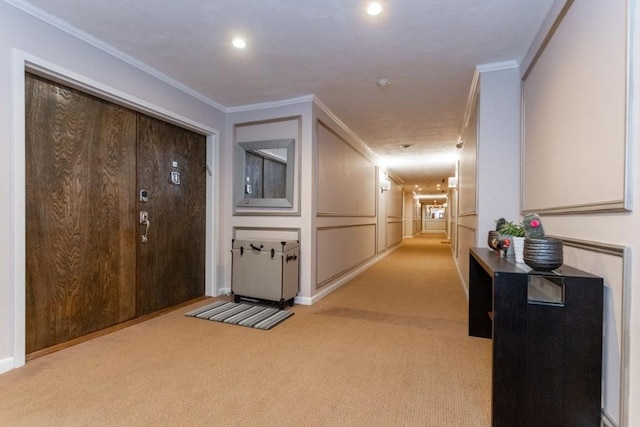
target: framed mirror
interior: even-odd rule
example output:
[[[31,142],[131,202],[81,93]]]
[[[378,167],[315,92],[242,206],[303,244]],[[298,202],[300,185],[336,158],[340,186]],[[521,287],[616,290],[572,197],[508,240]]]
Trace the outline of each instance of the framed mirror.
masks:
[[[241,142],[236,145],[235,173],[234,191],[236,206],[241,207],[284,208],[293,206],[293,200],[295,149],[295,138],[273,140]]]

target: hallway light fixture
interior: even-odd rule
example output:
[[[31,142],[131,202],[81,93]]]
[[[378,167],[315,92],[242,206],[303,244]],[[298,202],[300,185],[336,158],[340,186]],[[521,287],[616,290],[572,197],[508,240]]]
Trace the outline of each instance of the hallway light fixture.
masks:
[[[232,43],[235,48],[240,49],[244,49],[246,46],[246,41],[243,39],[239,37],[237,37],[233,39]]]
[[[380,168],[379,177],[379,184],[381,192],[382,193],[391,189],[391,183],[388,177],[388,174],[381,169]]]
[[[391,189],[391,183],[387,178],[386,180],[382,180],[380,181],[380,185],[381,193],[382,193]]]
[[[376,83],[378,87],[383,88],[390,86],[391,82],[390,80],[385,78],[380,78]]]
[[[371,2],[370,2],[367,8],[367,13],[372,16],[374,16],[378,15],[382,12],[383,8],[381,3],[378,1],[373,1]]]

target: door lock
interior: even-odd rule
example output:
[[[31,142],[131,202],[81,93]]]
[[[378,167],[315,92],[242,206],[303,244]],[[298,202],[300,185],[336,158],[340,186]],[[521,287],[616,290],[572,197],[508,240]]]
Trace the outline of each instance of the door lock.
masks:
[[[181,183],[180,173],[176,171],[172,171],[171,173],[170,171],[170,182],[174,185],[180,185]]]

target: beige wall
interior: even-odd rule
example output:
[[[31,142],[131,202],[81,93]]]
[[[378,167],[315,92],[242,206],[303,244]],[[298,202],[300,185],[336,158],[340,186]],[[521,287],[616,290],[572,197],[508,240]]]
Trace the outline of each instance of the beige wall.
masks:
[[[376,256],[375,247],[376,249],[376,224],[351,225],[322,227],[317,228],[316,234],[317,262],[316,286],[320,287],[346,271]]]
[[[555,212],[581,209],[586,210],[620,208],[624,206],[626,169],[625,162],[627,51],[626,3],[622,1],[604,3],[599,2],[572,5],[537,60],[523,78],[523,108],[526,113],[523,123],[524,149],[522,200],[524,211]]]
[[[640,198],[640,149],[640,92],[640,6],[639,2],[575,1],[547,45],[550,54],[540,49],[564,3],[558,2],[531,47],[518,72],[524,81],[523,102],[524,117],[501,115],[495,110],[496,102],[512,103],[521,91],[513,86],[513,74],[490,71],[485,67],[478,67],[478,104],[469,102],[467,123],[473,124],[476,112],[479,119],[476,145],[465,153],[473,132],[465,128],[461,137],[466,138],[459,165],[459,207],[451,222],[457,223],[454,248],[461,276],[466,282],[468,275],[468,249],[472,246],[486,246],[486,233],[498,216],[520,221],[521,212],[511,212],[514,206],[541,213],[546,233],[565,239],[565,263],[604,277],[603,423],[613,426],[640,426],[640,406],[630,403],[640,401],[640,304],[637,276],[640,272],[640,259],[630,254],[640,251],[640,214],[633,206]],[[514,197],[511,187],[498,185],[499,177],[485,171],[511,164],[523,164],[522,181],[513,179],[518,189]],[[513,138],[512,126],[525,128],[521,154],[506,142]],[[495,131],[506,132],[503,148],[511,149],[508,154],[498,146],[487,147],[487,141],[496,142]],[[492,117],[503,123],[491,124]],[[559,82],[563,87],[550,91]],[[495,206],[510,213],[503,215]]]
[[[300,241],[300,297],[310,297],[312,293],[312,282],[310,278],[312,267],[312,237],[310,227],[310,217],[312,198],[309,190],[308,165],[312,156],[311,122],[312,108],[312,98],[307,98],[285,105],[273,105],[267,104],[257,108],[235,111],[227,114],[226,129],[227,138],[221,142],[221,157],[220,172],[224,179],[221,183],[219,206],[220,222],[220,244],[222,248],[220,252],[219,268],[221,277],[217,294],[224,294],[231,292],[231,241],[236,238],[249,239],[296,240]],[[289,208],[243,208],[234,205],[234,168],[236,144],[241,142],[295,138],[294,204]]]
[[[607,424],[623,426],[640,426],[640,381],[640,309],[639,286],[640,260],[630,254],[640,251],[640,214],[637,209],[615,212],[625,206],[629,208],[640,199],[640,149],[640,113],[639,106],[640,58],[640,14],[638,2],[581,1],[573,3],[546,46],[540,42],[546,34],[540,34],[529,55],[542,54],[526,74],[530,61],[523,63],[525,122],[527,128],[535,127],[524,134],[523,163],[525,167],[522,200],[524,209],[541,212],[546,233],[565,239],[565,262],[604,278],[604,318],[603,407]],[[546,212],[563,212],[563,215],[547,215]]]
[[[465,123],[460,140],[463,144],[458,153],[457,176],[458,185],[456,203],[456,209],[453,213],[452,223],[455,228],[452,244],[459,271],[464,283],[465,289],[468,295],[468,279],[469,264],[468,256],[468,248],[478,246],[476,238],[477,222],[477,164],[478,158],[477,154],[478,146],[478,98],[478,73],[475,73],[476,83],[472,86]]]
[[[512,61],[507,63],[490,64],[477,67],[468,104],[468,110],[461,138],[462,146],[459,157],[458,197],[456,205],[458,210],[453,220],[456,224],[455,254],[466,291],[468,289],[468,261],[470,247],[487,247],[487,232],[495,228],[495,221],[501,217],[514,221],[519,220],[520,130],[519,120],[520,90],[519,70]]]
[[[421,207],[416,202],[413,191],[404,193],[404,237],[412,237],[422,231]]]
[[[314,157],[315,207],[313,228],[316,236],[316,250],[314,284],[316,295],[321,295],[341,285],[348,278],[374,261],[390,247],[400,242],[402,238],[402,188],[392,180],[392,189],[383,193],[379,189],[379,172],[375,158],[368,148],[319,102],[314,108]]]
[[[376,167],[374,159],[359,150],[329,127],[331,125],[317,119],[315,123],[316,159],[315,163],[317,179],[316,191],[318,216],[367,217],[374,217],[376,213]]]
[[[389,249],[401,243],[403,238],[403,225],[404,195],[402,185],[393,179],[391,179],[391,189],[380,196],[385,198],[386,228],[387,237],[386,242],[386,249]]]
[[[376,256],[376,236],[377,170],[374,159],[358,141],[338,126],[333,118],[318,108],[314,120],[316,203],[316,273],[313,286],[318,289],[330,284],[333,280]]]
[[[447,219],[425,219],[424,221],[423,230],[427,232],[434,233],[446,233]]]
[[[222,193],[223,220],[221,225],[222,245],[220,268],[223,272],[223,293],[231,291],[231,259],[229,250],[232,238],[281,239],[296,239],[300,241],[300,291],[296,299],[296,303],[311,304],[331,291],[384,255],[386,251],[402,241],[402,187],[394,181],[390,191],[380,192],[376,159],[370,150],[319,101],[310,97],[285,105],[267,105],[229,113],[226,127],[229,137],[222,145],[223,176],[232,178],[235,145],[240,142],[268,139],[296,138],[296,160],[294,206],[290,208],[240,208],[233,206],[233,180],[224,183]]]

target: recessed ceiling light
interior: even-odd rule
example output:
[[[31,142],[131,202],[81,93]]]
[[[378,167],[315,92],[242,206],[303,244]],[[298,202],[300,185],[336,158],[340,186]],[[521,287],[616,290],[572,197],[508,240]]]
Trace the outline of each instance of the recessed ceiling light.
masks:
[[[375,83],[381,88],[384,88],[389,86],[391,83],[390,79],[382,78]]]
[[[232,42],[233,46],[239,49],[242,49],[246,47],[246,41],[243,39],[239,37],[235,37]]]
[[[377,1],[372,1],[374,2],[370,2],[367,8],[367,13],[370,15],[374,16],[378,15],[382,12],[383,8],[381,3]]]

